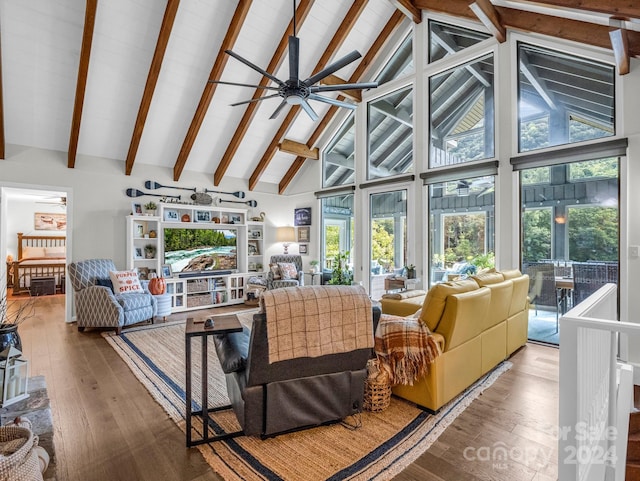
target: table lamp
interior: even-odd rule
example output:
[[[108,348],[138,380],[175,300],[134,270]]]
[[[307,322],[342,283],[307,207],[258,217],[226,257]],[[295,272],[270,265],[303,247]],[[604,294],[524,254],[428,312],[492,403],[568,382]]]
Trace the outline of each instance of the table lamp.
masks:
[[[294,227],[289,226],[277,227],[276,238],[277,242],[282,242],[284,247],[284,255],[288,255],[288,247],[290,243],[295,242],[295,232]]]

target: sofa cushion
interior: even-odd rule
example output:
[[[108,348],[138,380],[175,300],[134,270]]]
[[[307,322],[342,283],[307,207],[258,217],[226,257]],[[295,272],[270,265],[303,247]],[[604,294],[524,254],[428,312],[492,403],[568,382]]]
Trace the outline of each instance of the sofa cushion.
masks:
[[[445,307],[446,296],[467,292],[478,289],[478,284],[472,279],[461,280],[437,284],[428,291],[423,304],[421,320],[425,323],[431,332],[435,331],[437,327]]]
[[[481,287],[505,281],[503,274],[499,272],[488,272],[482,274],[471,276],[477,283]]]
[[[503,274],[505,280],[508,280],[521,277],[522,275],[521,271],[518,269],[513,269],[509,270],[504,270],[500,272]]]

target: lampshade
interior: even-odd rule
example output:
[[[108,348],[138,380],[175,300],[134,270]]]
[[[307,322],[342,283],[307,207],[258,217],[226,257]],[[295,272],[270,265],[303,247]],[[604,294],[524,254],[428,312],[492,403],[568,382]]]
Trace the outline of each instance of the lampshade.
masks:
[[[295,232],[294,227],[289,226],[277,227],[276,238],[277,242],[288,243],[295,242]]]

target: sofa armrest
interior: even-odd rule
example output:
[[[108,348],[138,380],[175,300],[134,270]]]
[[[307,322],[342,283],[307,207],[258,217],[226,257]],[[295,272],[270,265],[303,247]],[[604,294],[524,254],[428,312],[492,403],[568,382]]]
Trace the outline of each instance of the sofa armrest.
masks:
[[[298,281],[300,286],[303,286],[304,284],[304,280],[305,276],[304,275],[304,271],[298,271]]]
[[[225,374],[241,371],[245,369],[248,355],[251,331],[245,326],[242,332],[214,335],[214,341],[215,347],[222,369]]]

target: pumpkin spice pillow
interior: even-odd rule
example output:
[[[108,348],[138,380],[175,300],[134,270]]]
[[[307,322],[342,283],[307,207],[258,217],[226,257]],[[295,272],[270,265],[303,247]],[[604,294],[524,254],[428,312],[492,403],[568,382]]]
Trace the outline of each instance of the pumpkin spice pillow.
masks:
[[[115,294],[134,293],[143,293],[144,291],[141,285],[136,270],[130,270],[128,271],[111,271],[109,272],[111,280],[113,284],[113,290]]]

